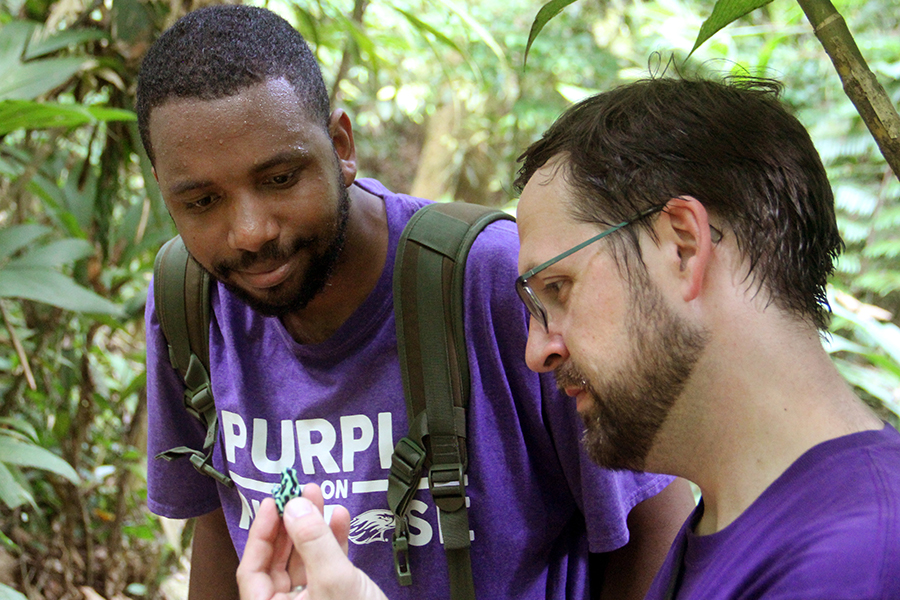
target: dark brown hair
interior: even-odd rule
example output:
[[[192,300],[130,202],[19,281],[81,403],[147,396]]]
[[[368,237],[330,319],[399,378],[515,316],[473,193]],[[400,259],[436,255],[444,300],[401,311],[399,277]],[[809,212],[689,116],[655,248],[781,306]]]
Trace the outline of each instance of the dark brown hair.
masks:
[[[722,82],[662,78],[639,81],[593,96],[571,107],[519,159],[522,163],[515,185],[521,190],[536,171],[556,155],[566,155],[560,168],[576,195],[572,215],[580,221],[608,224],[620,222],[648,208],[685,195],[697,198],[724,229],[734,233],[739,250],[750,260],[749,280],[775,305],[826,329],[829,315],[825,287],[835,259],[843,247],[835,220],[833,195],[822,163],[804,126],[778,101],[781,85],[772,80],[743,78]],[[625,243],[631,255],[640,257],[636,229],[630,228],[613,242]],[[653,220],[645,219],[636,225],[648,230]]]

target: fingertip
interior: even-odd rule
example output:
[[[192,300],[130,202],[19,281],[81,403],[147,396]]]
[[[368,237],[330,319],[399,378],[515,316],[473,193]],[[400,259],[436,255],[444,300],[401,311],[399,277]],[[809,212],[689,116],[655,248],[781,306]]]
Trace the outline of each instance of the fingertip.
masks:
[[[313,511],[316,507],[309,500],[303,497],[298,497],[290,500],[285,506],[284,515],[286,518],[299,519]]]
[[[333,529],[336,527],[349,529],[350,519],[350,515],[348,509],[341,505],[334,505],[330,517],[329,524]]]
[[[257,512],[270,512],[274,509],[277,513],[277,508],[274,499],[271,497],[267,497],[263,499]]]

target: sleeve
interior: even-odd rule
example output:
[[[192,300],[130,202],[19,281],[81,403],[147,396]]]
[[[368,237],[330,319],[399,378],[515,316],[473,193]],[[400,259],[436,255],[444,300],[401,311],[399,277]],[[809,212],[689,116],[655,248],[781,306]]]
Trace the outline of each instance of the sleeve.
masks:
[[[211,479],[197,472],[187,458],[180,458],[170,462],[156,457],[158,453],[180,446],[202,449],[205,434],[201,423],[186,411],[183,402],[184,385],[180,375],[169,363],[167,344],[156,316],[153,288],[151,281],[145,311],[148,430],[147,453],[147,506],[154,513],[168,518],[181,519],[195,517],[211,512],[220,506],[216,483]]]
[[[590,552],[607,552],[625,545],[628,541],[627,517],[633,507],[663,490],[674,479],[669,476],[623,470],[613,470],[602,468],[589,459],[580,441],[584,432],[584,426],[575,409],[574,401],[556,388],[553,374],[541,375],[543,401],[547,423],[558,455],[574,498],[584,516],[588,534]]]
[[[541,481],[564,482],[573,501],[584,517],[591,552],[609,552],[624,545],[628,542],[627,516],[634,506],[660,492],[672,481],[673,477],[622,470],[618,471],[601,468],[590,460],[581,444],[584,427],[573,400],[558,390],[552,373],[536,374],[526,366],[524,355],[528,332],[528,315],[516,293],[514,283],[517,275],[518,237],[511,221],[492,224],[476,241],[468,259],[466,276],[468,288],[467,316],[486,325],[492,336],[479,335],[473,330],[469,336],[478,344],[492,344],[473,351],[482,353],[476,362],[495,353],[500,357],[507,385],[515,401],[525,444],[554,453],[556,461],[545,455],[537,462]],[[495,388],[498,395],[503,392]]]

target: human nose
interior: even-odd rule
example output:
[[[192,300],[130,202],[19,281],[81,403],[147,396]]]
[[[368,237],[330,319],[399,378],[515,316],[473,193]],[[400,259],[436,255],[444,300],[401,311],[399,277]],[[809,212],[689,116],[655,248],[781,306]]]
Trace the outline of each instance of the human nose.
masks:
[[[531,317],[526,348],[526,363],[530,369],[538,373],[551,372],[568,359],[569,353],[561,335],[555,332],[545,330],[535,318]]]
[[[231,226],[228,235],[229,246],[233,249],[251,252],[257,252],[268,242],[278,237],[279,230],[277,222],[262,199],[256,198],[249,194],[238,198],[233,203],[233,213]]]

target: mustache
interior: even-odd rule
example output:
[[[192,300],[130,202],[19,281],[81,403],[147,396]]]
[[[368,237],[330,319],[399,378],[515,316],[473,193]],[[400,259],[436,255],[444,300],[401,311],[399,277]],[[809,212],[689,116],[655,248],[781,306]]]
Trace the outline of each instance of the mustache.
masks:
[[[215,265],[216,274],[223,278],[236,270],[246,270],[261,262],[286,259],[300,251],[313,245],[315,238],[298,238],[290,246],[279,246],[277,240],[270,240],[256,252],[242,251],[239,257],[234,259],[225,259]]]
[[[590,387],[587,378],[580,369],[570,362],[566,362],[554,371],[557,388],[561,390],[568,387],[582,387],[590,390]]]

